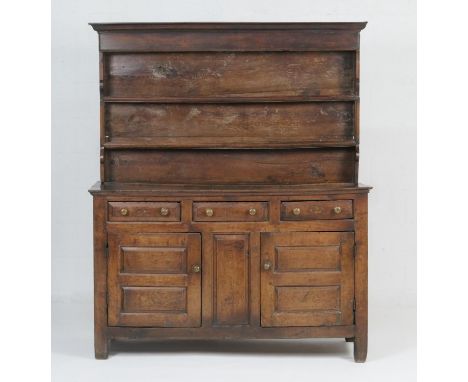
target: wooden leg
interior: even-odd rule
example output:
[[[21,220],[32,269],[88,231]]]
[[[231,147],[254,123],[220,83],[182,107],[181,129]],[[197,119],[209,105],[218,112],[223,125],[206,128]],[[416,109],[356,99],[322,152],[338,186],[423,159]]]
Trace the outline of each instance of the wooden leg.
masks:
[[[108,357],[109,341],[107,335],[107,305],[106,301],[107,287],[107,270],[106,247],[106,232],[105,228],[106,214],[106,202],[104,198],[100,197],[94,197],[93,201],[94,219],[94,329],[95,359],[105,359]]]
[[[360,363],[362,363],[366,361],[367,353],[367,335],[366,335],[362,337],[356,337],[354,341],[354,358],[355,362]]]
[[[108,356],[110,341],[105,338],[99,338],[95,336],[95,358],[97,359],[101,359],[103,360],[108,358]]]
[[[346,337],[345,340],[347,342],[354,342],[354,337]]]
[[[354,342],[354,358],[356,362],[365,362],[367,354],[368,318],[368,280],[367,227],[367,194],[356,197],[355,204],[355,238],[356,242],[355,265],[355,324],[356,328]]]

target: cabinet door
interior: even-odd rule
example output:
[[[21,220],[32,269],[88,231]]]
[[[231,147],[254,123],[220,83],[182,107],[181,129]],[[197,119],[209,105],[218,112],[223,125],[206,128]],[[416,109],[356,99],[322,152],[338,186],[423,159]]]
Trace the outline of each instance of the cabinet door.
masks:
[[[353,267],[354,233],[348,232],[290,232],[286,233],[263,233],[261,239],[262,272],[261,277],[261,324],[265,327],[298,326],[347,325],[353,324],[354,271]]]
[[[108,290],[108,322],[110,326],[192,327],[200,327],[201,315],[201,274],[200,270],[201,262],[201,254],[200,235],[196,233],[150,234],[111,233],[109,237]]]

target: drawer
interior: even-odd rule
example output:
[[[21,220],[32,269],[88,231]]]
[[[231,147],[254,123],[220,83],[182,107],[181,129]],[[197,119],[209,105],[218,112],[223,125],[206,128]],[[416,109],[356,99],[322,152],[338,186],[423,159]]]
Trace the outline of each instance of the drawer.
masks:
[[[347,219],[353,217],[353,209],[352,200],[337,200],[333,201],[306,201],[284,202],[281,203],[281,220],[290,221],[312,220],[317,219]]]
[[[171,222],[180,221],[180,202],[109,202],[108,215],[109,221],[154,221]]]
[[[220,221],[231,222],[254,221],[264,221],[268,220],[268,202],[197,202],[193,204],[193,221]]]

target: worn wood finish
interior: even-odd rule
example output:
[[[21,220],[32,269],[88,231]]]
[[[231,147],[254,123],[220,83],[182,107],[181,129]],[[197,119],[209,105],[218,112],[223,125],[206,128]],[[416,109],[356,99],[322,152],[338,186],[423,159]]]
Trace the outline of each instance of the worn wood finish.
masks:
[[[106,202],[105,197],[95,196],[93,202],[93,229],[94,235],[93,239],[94,245],[94,341],[95,357],[98,359],[104,359],[108,358],[109,338],[106,333],[107,327],[107,258],[106,260],[107,250],[106,219]]]
[[[281,203],[281,219],[286,221],[291,220],[303,220],[326,219],[347,219],[353,217],[353,208],[351,200],[338,200],[334,201],[312,201],[290,202],[285,202]]]
[[[218,234],[214,236],[214,246],[213,250],[214,258],[214,276],[213,280],[214,304],[213,325],[245,325],[249,324],[249,263],[249,236],[245,234],[229,235],[220,235]]]
[[[285,103],[215,104],[167,104],[145,103],[109,103],[106,108],[106,147],[141,146],[154,146],[179,147],[183,144],[188,147],[219,147],[223,142],[227,146],[234,144],[249,147],[255,146],[262,147],[269,144],[306,143],[310,145],[326,142],[330,144],[351,144],[354,139],[354,102],[309,102],[307,103]]]
[[[295,53],[271,52],[261,53],[243,53],[182,53],[110,54],[107,59],[108,85],[105,90],[107,96],[144,98],[149,97],[207,97],[228,96],[232,97],[243,96],[257,97],[274,96],[327,96],[354,95],[354,52],[307,52]]]
[[[99,40],[100,50],[106,52],[118,51],[122,52],[185,51],[279,51],[354,50],[358,48],[359,42],[359,32],[367,23],[357,23],[199,23],[195,24],[185,23],[166,24],[167,23],[91,24],[94,29],[99,32]]]
[[[232,222],[255,221],[268,221],[268,203],[262,202],[195,202],[193,205],[193,220],[196,221]]]
[[[193,266],[201,264],[201,242],[199,234],[145,234],[127,235],[123,233],[109,235],[108,285],[109,293],[108,324],[112,326],[194,327],[200,326],[201,296],[201,286],[200,273],[196,273],[192,270]]]
[[[109,221],[180,221],[180,203],[160,202],[109,202],[109,215],[108,217]]]
[[[99,32],[100,150],[101,181],[92,187],[94,207],[95,356],[107,358],[110,340],[286,338],[343,338],[353,343],[355,362],[364,362],[367,352],[367,197],[370,187],[358,184],[359,148],[359,33],[365,23],[113,23],[91,25]]]
[[[230,184],[299,184],[324,183],[354,183],[355,150],[348,148],[333,148],[335,149],[299,150],[193,150],[113,150],[109,153],[106,165],[108,177],[105,181],[114,182],[148,182],[170,184],[179,184],[183,182],[193,183]]]
[[[367,196],[358,196],[355,201],[356,237],[355,271],[355,275],[354,279],[355,287],[355,298],[356,302],[355,313],[355,318],[356,334],[354,338],[354,358],[356,362],[365,362],[367,356],[368,332],[368,255],[367,251],[368,241],[367,235],[368,231],[368,224],[367,213],[368,203]]]
[[[261,290],[262,326],[310,326],[333,325],[348,325],[353,323],[353,297],[354,293],[353,276],[353,255],[354,233],[331,233],[289,232],[287,233],[262,233],[262,259]],[[305,254],[311,254],[305,261],[300,261]]]

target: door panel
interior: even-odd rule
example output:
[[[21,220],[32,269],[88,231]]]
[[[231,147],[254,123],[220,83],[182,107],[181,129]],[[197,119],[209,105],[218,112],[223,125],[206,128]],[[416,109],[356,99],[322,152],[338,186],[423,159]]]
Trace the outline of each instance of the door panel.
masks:
[[[201,265],[201,252],[200,235],[195,233],[185,234],[137,234],[111,233],[109,239],[108,286],[109,291],[108,312],[109,326],[141,326],[164,327],[199,327],[201,322],[201,273],[192,273],[192,265]]]
[[[261,239],[262,272],[261,277],[261,323],[263,327],[291,326],[351,325],[353,321],[354,271],[353,267],[354,233],[350,232],[290,232],[286,233],[263,233]]]
[[[214,237],[214,289],[213,293],[214,301],[214,323],[217,325],[245,325],[249,323],[249,245],[249,234],[216,234]]]

